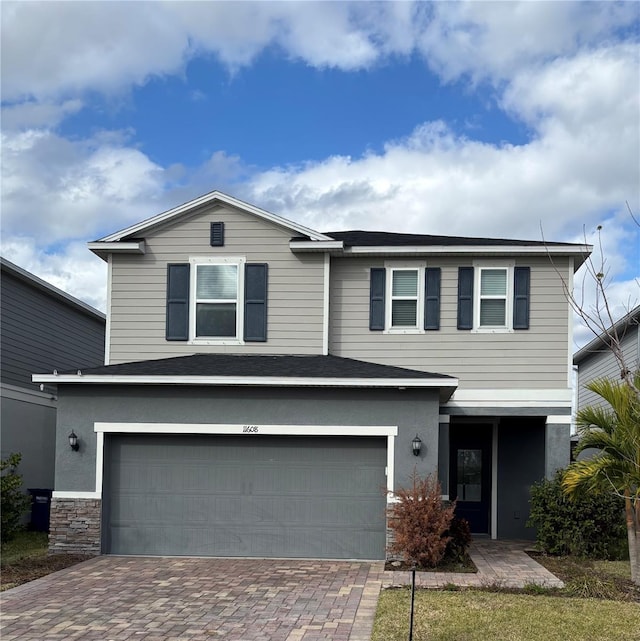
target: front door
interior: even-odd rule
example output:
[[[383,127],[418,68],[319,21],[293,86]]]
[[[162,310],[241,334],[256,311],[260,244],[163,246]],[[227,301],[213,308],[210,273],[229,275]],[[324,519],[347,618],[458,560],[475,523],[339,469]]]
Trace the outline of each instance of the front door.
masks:
[[[489,424],[451,424],[450,429],[450,499],[457,498],[456,515],[469,521],[471,532],[477,534],[488,534],[490,530],[491,492],[491,459],[493,427]]]

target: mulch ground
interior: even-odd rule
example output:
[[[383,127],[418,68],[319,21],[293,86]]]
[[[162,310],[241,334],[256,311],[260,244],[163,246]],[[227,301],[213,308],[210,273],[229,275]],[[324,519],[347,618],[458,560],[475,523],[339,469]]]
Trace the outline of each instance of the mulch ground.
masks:
[[[22,559],[11,564],[3,565],[0,571],[0,590],[5,590],[14,587],[92,558],[91,556],[76,554],[58,554],[60,555],[42,556]]]

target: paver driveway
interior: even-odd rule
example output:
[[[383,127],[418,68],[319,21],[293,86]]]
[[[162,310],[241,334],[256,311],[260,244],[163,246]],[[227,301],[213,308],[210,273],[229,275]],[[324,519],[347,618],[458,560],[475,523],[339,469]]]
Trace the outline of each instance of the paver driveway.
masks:
[[[216,640],[241,641],[369,641],[383,570],[383,562],[365,562],[126,557],[102,556],[5,592],[1,594],[1,641],[80,639],[84,640],[205,641]]]

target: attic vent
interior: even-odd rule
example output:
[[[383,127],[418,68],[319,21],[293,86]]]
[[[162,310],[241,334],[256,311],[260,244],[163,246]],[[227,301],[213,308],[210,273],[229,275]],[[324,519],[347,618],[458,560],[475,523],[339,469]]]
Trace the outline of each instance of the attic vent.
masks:
[[[212,222],[210,228],[210,246],[224,246],[224,222]]]

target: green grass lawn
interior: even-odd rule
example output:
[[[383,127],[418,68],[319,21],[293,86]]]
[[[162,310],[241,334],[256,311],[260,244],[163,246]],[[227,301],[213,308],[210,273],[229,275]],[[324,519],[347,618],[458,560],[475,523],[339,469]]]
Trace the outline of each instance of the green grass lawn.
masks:
[[[38,532],[22,531],[11,541],[2,544],[0,551],[0,564],[4,566],[26,558],[45,556],[47,552],[48,540],[48,535],[43,532]]]
[[[620,641],[640,641],[640,607],[639,603],[562,597],[467,590],[461,591],[417,590],[413,641]],[[377,611],[372,641],[404,641],[408,639],[410,596],[410,589],[382,590]]]

